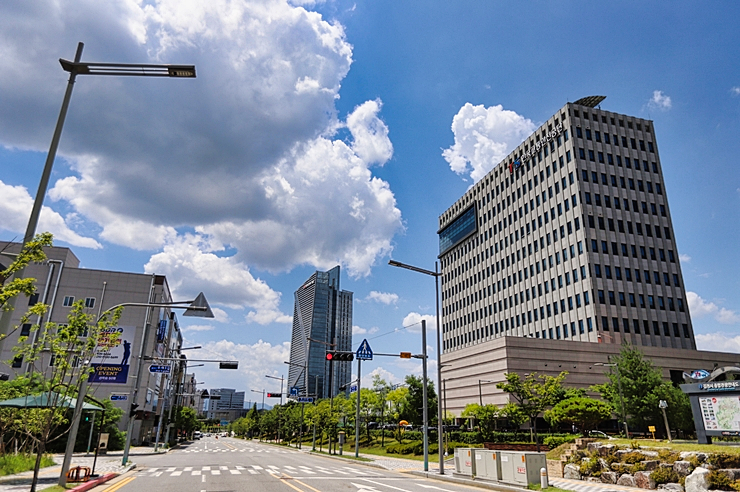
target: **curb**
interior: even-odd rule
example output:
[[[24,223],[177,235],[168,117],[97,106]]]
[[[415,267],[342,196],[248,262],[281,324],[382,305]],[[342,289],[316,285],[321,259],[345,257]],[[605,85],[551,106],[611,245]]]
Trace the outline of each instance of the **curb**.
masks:
[[[405,471],[404,473],[445,482],[459,484],[481,488],[505,492],[519,492],[528,491],[528,489],[524,488],[492,481],[488,482],[466,478],[462,478],[454,474],[450,475],[440,475],[437,473],[418,471]]]
[[[75,487],[69,490],[72,492],[85,492],[89,490],[120,475],[116,473],[111,473],[103,476],[99,478],[91,480]]]

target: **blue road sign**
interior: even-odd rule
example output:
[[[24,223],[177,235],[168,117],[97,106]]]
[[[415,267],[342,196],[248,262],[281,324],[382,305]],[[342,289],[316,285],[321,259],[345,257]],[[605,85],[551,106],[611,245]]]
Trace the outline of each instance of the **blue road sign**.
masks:
[[[297,400],[298,403],[313,403],[314,399],[313,397],[299,397]]]
[[[373,360],[373,353],[367,339],[364,339],[357,350],[356,355],[357,360]]]
[[[168,365],[151,365],[149,368],[149,372],[152,373],[162,373],[169,374],[170,372],[170,366]]]
[[[297,387],[291,387],[290,390],[290,396],[298,396],[299,392],[299,388]]]
[[[123,401],[127,400],[128,396],[129,395],[121,395],[111,394],[110,396],[110,400],[113,401]]]
[[[357,387],[358,386],[354,385],[350,387],[350,393],[353,393],[357,391]]]

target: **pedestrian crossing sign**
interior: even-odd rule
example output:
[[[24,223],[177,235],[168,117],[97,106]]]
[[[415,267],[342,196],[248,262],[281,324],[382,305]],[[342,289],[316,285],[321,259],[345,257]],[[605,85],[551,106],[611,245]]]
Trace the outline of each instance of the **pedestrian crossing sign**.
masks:
[[[373,353],[367,339],[364,339],[357,350],[356,355],[357,360],[373,360]]]

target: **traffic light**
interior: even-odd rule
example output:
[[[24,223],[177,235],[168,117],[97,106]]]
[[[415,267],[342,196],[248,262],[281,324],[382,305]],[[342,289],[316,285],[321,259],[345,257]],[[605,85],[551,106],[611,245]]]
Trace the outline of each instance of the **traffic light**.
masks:
[[[281,398],[282,396],[282,394],[280,393],[267,393],[267,397],[270,398]]]
[[[330,351],[326,353],[326,360],[331,361],[335,361],[339,362],[346,361],[354,361],[354,352],[336,351]]]
[[[139,406],[139,404],[133,403],[132,402],[129,415],[131,419],[132,418],[136,415],[137,409]]]

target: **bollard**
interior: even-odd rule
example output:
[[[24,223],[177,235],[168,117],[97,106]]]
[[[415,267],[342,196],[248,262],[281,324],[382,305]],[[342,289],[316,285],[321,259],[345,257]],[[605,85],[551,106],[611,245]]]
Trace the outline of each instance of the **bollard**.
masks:
[[[546,467],[545,469],[544,467],[540,469],[540,485],[542,490],[543,490],[549,487],[547,472]]]

